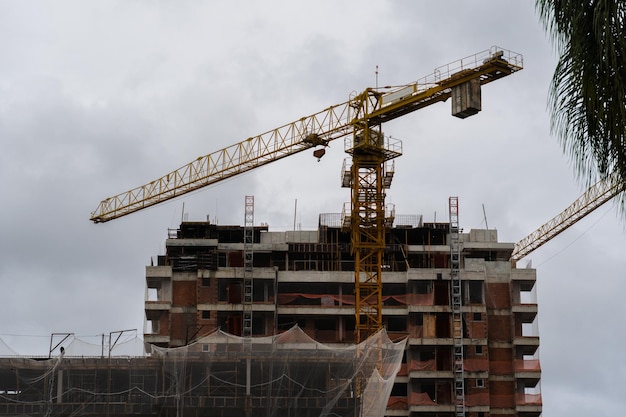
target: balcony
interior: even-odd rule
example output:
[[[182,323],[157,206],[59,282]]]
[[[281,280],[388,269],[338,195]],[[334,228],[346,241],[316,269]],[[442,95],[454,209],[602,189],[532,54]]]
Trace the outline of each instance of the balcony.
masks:
[[[528,417],[540,417],[542,410],[542,398],[540,392],[539,394],[517,393],[516,396],[516,410],[519,416]]]
[[[540,381],[541,370],[540,363],[539,359],[531,359],[527,360],[521,359],[516,359],[514,362],[514,367],[515,377],[519,379],[523,379],[528,380],[533,382],[533,385]]]
[[[169,311],[171,308],[171,302],[169,301],[161,301],[157,300],[157,301],[148,300],[146,301],[145,302],[145,310],[148,311]]]
[[[412,360],[408,363],[409,378],[413,379],[417,379],[424,378],[428,379],[439,378],[452,378],[453,374],[451,370],[438,370],[437,368],[436,361],[433,359],[424,361]]]
[[[463,360],[464,372],[478,373],[489,372],[489,362],[487,358],[467,358]]]
[[[409,416],[408,405],[408,401],[406,396],[390,396],[385,413],[386,416]]]
[[[440,404],[432,399],[428,393],[424,392],[411,392],[408,398],[408,403],[411,412],[422,412],[445,413],[450,413],[455,411],[455,406],[450,403],[449,399]]]
[[[167,278],[172,278],[172,266],[146,266],[146,279],[155,278],[160,278],[158,279]]]
[[[514,313],[516,320],[517,320],[523,323],[532,323],[535,319],[538,312],[538,308],[537,304],[519,304],[512,306],[512,312]]]

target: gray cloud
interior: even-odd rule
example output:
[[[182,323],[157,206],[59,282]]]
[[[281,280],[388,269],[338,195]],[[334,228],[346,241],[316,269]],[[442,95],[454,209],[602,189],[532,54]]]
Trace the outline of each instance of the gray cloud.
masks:
[[[37,347],[45,354],[49,333],[66,331],[89,336],[134,327],[143,332],[144,266],[162,251],[167,229],[177,227],[184,205],[190,219],[217,218],[221,224],[242,224],[244,195],[255,194],[257,223],[266,222],[279,230],[293,227],[294,202],[298,201],[297,223],[315,228],[319,212],[339,212],[350,194],[338,184],[344,143],[333,143],[320,163],[306,152],[177,200],[98,226],[87,220],[100,200],[152,180],[198,157],[348,99],[350,93],[373,85],[378,64],[380,85],[408,83],[432,72],[434,68],[496,44],[524,54],[525,70],[483,89],[483,112],[462,122],[450,117],[449,103],[439,104],[387,124],[384,132],[404,141],[404,155],[396,161],[396,177],[387,197],[401,214],[423,214],[427,220],[446,220],[448,195],[461,197],[460,222],[465,229],[484,227],[483,204],[490,228],[497,228],[501,240],[516,242],[565,208],[583,191],[550,131],[545,99],[556,57],[538,22],[532,4],[490,1],[425,3],[406,1],[317,2],[306,5],[294,2],[111,2],[0,2],[0,124],[2,199],[0,203],[0,284],[0,313],[5,319],[0,327],[0,337],[17,350],[28,354]],[[538,270],[543,400],[546,415],[616,415],[626,404],[620,391],[626,310],[623,303],[626,243],[623,224],[607,205],[531,255]]]

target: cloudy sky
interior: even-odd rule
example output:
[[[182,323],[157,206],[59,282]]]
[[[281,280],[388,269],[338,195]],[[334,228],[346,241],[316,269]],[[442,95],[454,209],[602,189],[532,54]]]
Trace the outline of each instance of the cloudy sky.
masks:
[[[285,1],[69,1],[45,2],[0,0],[0,176],[3,191],[0,206],[0,316],[0,339],[22,354],[47,353],[51,333],[68,332],[87,338],[127,329],[144,330],[145,265],[163,250],[168,228],[177,228],[184,210],[190,220],[210,219],[221,224],[243,224],[244,195],[255,195],[255,223],[268,222],[271,230],[292,229],[297,199],[296,222],[303,228],[316,228],[319,213],[340,212],[350,193],[339,184],[344,143],[332,143],[321,162],[306,152],[171,202],[105,224],[93,225],[88,217],[102,199],[148,182],[201,156],[346,100],[351,93],[375,85],[377,65],[379,85],[406,84],[431,73],[437,67],[497,45],[523,54],[525,70],[482,88],[482,113],[464,121],[450,116],[450,103],[437,104],[386,124],[385,133],[403,141],[405,154],[396,161],[396,177],[387,197],[399,214],[423,214],[425,221],[446,220],[448,196],[459,196],[462,228],[497,228],[501,241],[516,242],[563,210],[586,189],[576,181],[571,165],[550,133],[546,97],[556,57],[535,13],[532,2],[474,1],[470,2],[352,1],[289,2]],[[626,232],[614,206],[607,204],[531,255],[532,265],[537,268],[544,411],[548,416],[611,416],[623,414],[626,334]]]

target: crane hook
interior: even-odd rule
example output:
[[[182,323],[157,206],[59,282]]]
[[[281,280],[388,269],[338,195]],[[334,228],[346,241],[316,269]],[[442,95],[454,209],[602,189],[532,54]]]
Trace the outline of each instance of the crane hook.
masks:
[[[323,148],[318,149],[314,150],[313,155],[315,157],[316,157],[318,162],[319,162],[321,158],[325,155],[325,149]]]

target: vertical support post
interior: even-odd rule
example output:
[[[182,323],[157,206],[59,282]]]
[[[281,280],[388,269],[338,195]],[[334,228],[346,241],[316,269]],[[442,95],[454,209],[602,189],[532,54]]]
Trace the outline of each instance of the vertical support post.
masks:
[[[247,358],[246,359],[246,396],[250,396],[251,394],[251,358],[249,357]]]
[[[61,368],[57,373],[57,396],[56,401],[58,404],[62,403],[63,389],[63,371]]]

